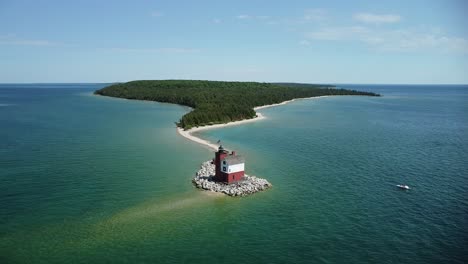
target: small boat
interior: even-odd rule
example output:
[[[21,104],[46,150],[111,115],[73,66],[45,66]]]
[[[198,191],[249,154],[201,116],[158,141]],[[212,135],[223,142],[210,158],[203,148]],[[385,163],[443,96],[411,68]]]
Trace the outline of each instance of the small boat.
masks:
[[[402,189],[408,190],[411,188],[407,185],[399,185],[401,184],[397,185],[396,186]]]

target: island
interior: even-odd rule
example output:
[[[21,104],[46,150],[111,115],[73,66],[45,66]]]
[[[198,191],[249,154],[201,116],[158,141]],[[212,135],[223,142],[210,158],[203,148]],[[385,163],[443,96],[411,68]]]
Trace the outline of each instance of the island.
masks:
[[[206,146],[216,151],[216,157],[210,161],[203,162],[192,181],[197,188],[215,192],[223,193],[230,196],[245,196],[271,188],[272,184],[265,179],[244,174],[244,159],[236,155],[234,151],[230,153],[219,144],[215,144],[194,136],[190,133],[204,129],[234,125],[261,119],[264,117],[255,110],[277,105],[281,105],[299,99],[346,95],[379,96],[379,94],[354,90],[340,89],[331,85],[325,85],[290,83],[229,82],[219,81],[185,80],[144,80],[113,84],[94,92],[99,95],[121,98],[172,103],[187,106],[194,109],[181,117],[176,123],[179,134],[191,140]]]
[[[235,82],[192,80],[144,80],[113,84],[96,91],[95,94],[99,95],[129,99],[153,101],[171,103],[187,106],[194,110],[186,114],[177,122],[177,126],[185,130],[195,127],[218,124],[223,124],[236,121],[255,118],[257,114],[253,108],[268,105],[277,104],[295,99],[325,96],[352,95],[381,96],[375,93],[343,89],[339,89],[331,85],[281,83]]]

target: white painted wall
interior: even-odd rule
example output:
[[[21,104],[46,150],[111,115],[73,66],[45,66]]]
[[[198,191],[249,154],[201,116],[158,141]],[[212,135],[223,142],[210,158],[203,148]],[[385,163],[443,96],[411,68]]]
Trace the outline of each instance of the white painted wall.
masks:
[[[243,163],[239,164],[237,164],[229,166],[228,165],[227,171],[228,173],[232,173],[237,172],[244,171],[245,164]]]

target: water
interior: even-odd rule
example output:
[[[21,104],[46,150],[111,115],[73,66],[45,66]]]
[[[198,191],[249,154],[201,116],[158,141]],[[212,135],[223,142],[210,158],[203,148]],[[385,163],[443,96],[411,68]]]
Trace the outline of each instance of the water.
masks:
[[[266,120],[228,128],[205,131],[200,135],[214,142],[221,138],[223,144],[247,157],[247,173],[267,178],[275,186],[271,190],[245,198],[232,198],[200,192],[192,187],[190,179],[200,163],[213,157],[210,151],[177,135],[173,123],[188,110],[174,105],[123,100],[93,96],[92,91],[105,85],[5,85],[0,85],[0,263],[126,262],[203,263],[211,262],[242,263],[462,263],[467,261],[464,253],[468,238],[464,229],[468,223],[468,86],[382,86],[342,85],[346,88],[370,90],[382,93],[385,97],[333,97],[298,101],[284,106],[262,110]],[[411,191],[400,191],[394,186],[401,183],[411,185]]]

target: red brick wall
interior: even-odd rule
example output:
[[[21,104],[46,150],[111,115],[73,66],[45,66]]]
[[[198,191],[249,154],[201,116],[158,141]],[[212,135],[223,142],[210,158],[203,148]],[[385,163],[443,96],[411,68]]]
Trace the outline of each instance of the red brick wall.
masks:
[[[244,175],[244,171],[242,171],[234,173],[226,174],[226,182],[230,183],[238,181],[242,179]]]
[[[229,154],[225,153],[220,153],[218,150],[215,155],[215,178],[219,181],[223,181],[224,178],[222,174],[224,174],[221,170],[221,168],[220,161]]]

